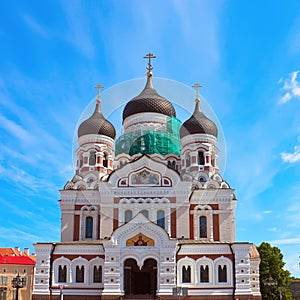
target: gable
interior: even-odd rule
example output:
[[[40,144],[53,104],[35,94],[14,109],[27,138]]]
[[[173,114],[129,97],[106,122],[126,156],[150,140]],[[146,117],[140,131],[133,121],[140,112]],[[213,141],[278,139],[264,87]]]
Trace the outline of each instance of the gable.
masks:
[[[180,181],[180,177],[178,173],[164,164],[153,160],[150,156],[144,155],[138,159],[127,164],[121,168],[114,171],[110,176],[108,180],[112,186],[123,188],[121,187],[174,187]]]

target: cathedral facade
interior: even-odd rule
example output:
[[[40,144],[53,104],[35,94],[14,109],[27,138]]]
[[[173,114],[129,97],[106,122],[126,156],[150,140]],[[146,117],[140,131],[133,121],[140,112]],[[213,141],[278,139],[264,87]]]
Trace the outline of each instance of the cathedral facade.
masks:
[[[176,112],[171,102],[159,94],[153,86],[152,77],[151,55],[147,55],[149,62],[145,86],[141,93],[128,102],[123,111],[123,134],[116,139],[116,129],[103,115],[99,90],[93,114],[79,125],[78,132],[78,141],[76,173],[60,192],[61,226],[61,242],[35,243],[36,263],[33,300],[56,299],[162,299],[234,299],[261,299],[259,284],[259,255],[255,246],[248,242],[235,242],[235,216],[236,200],[234,191],[220,174],[218,164],[219,151],[217,147],[218,131],[217,125],[202,112],[200,100],[197,89],[194,113],[182,124],[176,117]]]

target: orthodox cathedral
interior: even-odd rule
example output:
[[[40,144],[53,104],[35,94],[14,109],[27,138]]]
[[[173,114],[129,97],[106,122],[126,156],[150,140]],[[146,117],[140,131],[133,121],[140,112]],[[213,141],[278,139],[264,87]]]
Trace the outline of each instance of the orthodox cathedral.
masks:
[[[182,123],[176,117],[176,112],[171,102],[158,93],[153,85],[151,59],[155,57],[148,53],[148,70],[145,85],[141,92],[127,103],[123,111],[123,132],[117,139],[115,127],[106,119],[101,110],[100,84],[94,111],[91,116],[82,122],[78,129],[78,147],[76,151],[77,166],[74,176],[60,191],[61,229],[61,242],[34,244],[36,255],[36,265],[33,296],[33,300],[56,299],[74,300],[107,299],[199,299],[230,300],[261,299],[259,283],[259,255],[255,246],[248,242],[235,242],[235,216],[236,200],[234,191],[220,174],[218,163],[219,151],[217,147],[218,131],[217,125],[202,112],[198,89],[200,85],[196,84],[195,110],[189,119]]]

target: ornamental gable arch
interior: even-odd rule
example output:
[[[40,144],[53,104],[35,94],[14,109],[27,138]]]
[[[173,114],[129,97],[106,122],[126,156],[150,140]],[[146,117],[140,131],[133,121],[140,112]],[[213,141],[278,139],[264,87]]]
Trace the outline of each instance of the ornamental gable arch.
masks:
[[[142,155],[139,159],[135,160],[112,172],[108,179],[111,185],[117,187],[123,187],[150,186],[172,187],[176,186],[180,181],[180,176],[178,172],[170,168],[166,165],[153,159],[147,155]]]
[[[138,213],[131,221],[116,229],[112,235],[110,241],[104,241],[104,247],[118,247],[122,248],[129,247],[134,247],[135,250],[140,248],[137,246],[129,246],[128,241],[140,235],[143,237],[147,237],[151,242],[147,248],[154,247],[157,249],[167,247],[176,247],[177,242],[169,239],[169,237],[165,230],[160,227],[147,219],[142,213]]]

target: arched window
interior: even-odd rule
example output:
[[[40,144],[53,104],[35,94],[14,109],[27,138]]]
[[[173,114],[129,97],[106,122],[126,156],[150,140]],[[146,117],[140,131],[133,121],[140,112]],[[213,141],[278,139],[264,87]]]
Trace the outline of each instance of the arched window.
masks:
[[[85,238],[92,238],[93,236],[93,217],[88,216],[87,218],[86,216],[85,233]]]
[[[96,163],[96,152],[92,151],[91,150],[89,157],[89,165],[90,165],[94,166]]]
[[[191,266],[183,266],[182,269],[182,283],[191,283]]]
[[[198,154],[198,164],[200,165],[204,165],[205,163],[204,152],[203,151],[199,151]]]
[[[149,217],[149,213],[148,210],[142,210],[141,212],[147,219]]]
[[[80,169],[83,165],[83,157],[84,156],[80,155],[79,160],[79,167]]]
[[[76,266],[76,283],[83,283],[84,281],[84,266]]]
[[[107,153],[104,153],[103,160],[103,166],[107,168],[108,166],[108,157]]]
[[[213,155],[211,159],[211,165],[214,166],[215,166],[215,156]]]
[[[218,267],[218,281],[221,282],[227,282],[227,266],[225,265],[221,266],[220,264]]]
[[[102,281],[102,266],[94,266],[93,275],[93,282],[96,283],[101,283]]]
[[[132,218],[132,211],[130,210],[126,210],[125,213],[124,217],[125,221],[125,223],[128,223]]]
[[[209,282],[209,268],[206,264],[206,266],[201,265],[200,268],[200,282],[206,283]]]
[[[168,167],[169,167],[175,170],[176,168],[176,162],[174,161],[168,161]]]
[[[186,167],[190,166],[190,155],[191,154],[187,153],[185,155],[186,164],[185,165]]]
[[[158,210],[157,213],[157,225],[163,228],[164,230],[165,228],[165,214],[164,210]]]
[[[207,238],[207,220],[206,216],[202,216],[199,218],[200,234],[200,238]]]
[[[64,282],[66,282],[67,274],[67,267],[68,266],[64,265],[65,266],[59,265],[58,272],[58,282],[66,283]]]

